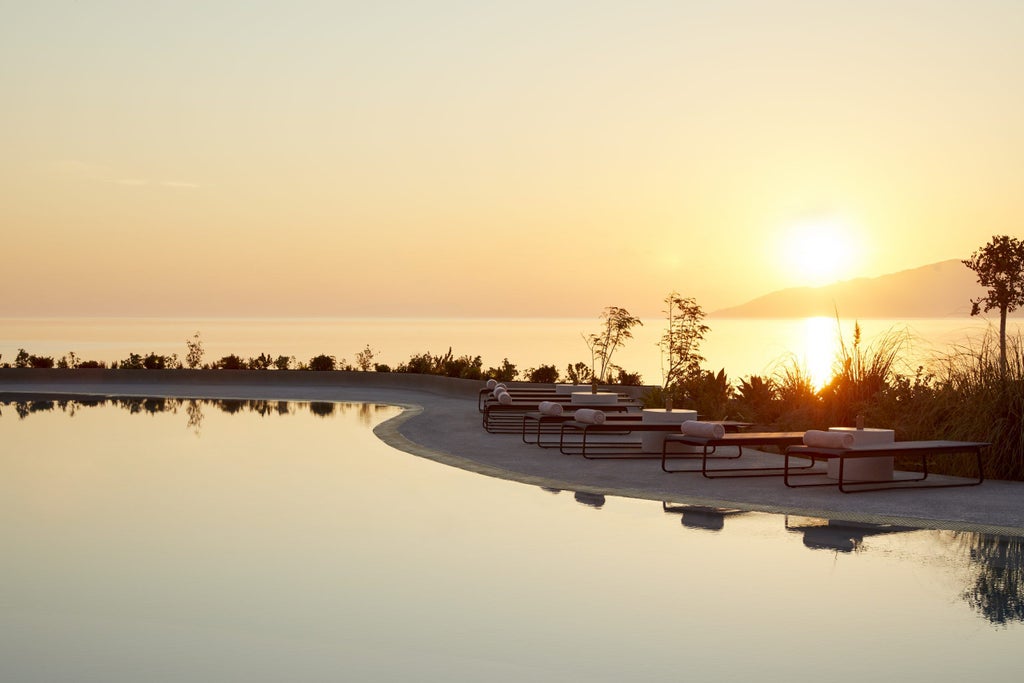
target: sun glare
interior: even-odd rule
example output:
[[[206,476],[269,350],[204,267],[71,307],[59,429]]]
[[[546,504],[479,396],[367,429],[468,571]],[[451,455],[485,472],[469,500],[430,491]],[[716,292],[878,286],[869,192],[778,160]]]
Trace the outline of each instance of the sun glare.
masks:
[[[799,279],[800,284],[814,286],[830,283],[849,277],[856,255],[857,246],[851,236],[852,232],[846,222],[836,219],[830,218],[804,221],[793,226],[782,242],[782,262],[786,263],[791,275]]]
[[[820,389],[831,380],[833,372],[833,366],[837,350],[837,336],[835,319],[824,317],[814,317],[805,319],[804,323],[803,354],[803,363],[813,385],[816,390]]]

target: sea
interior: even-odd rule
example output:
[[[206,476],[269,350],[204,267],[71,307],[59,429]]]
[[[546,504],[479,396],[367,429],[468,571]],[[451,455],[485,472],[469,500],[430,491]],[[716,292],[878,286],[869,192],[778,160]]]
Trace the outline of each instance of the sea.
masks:
[[[481,357],[484,369],[501,366],[506,359],[521,372],[544,365],[554,365],[564,376],[566,366],[582,362],[590,367],[592,360],[586,337],[600,331],[600,320],[585,318],[183,318],[70,317],[66,318],[0,318],[0,365],[13,363],[20,349],[37,356],[62,357],[72,352],[79,360],[120,361],[135,353],[186,356],[186,342],[199,336],[207,363],[231,354],[246,358],[267,354],[275,358],[284,355],[300,363],[322,354],[334,356],[340,365],[355,364],[357,353],[370,349],[374,362],[394,367],[420,354]],[[723,371],[733,381],[754,375],[771,376],[788,368],[798,367],[820,385],[827,381],[843,344],[849,349],[859,328],[862,349],[901,339],[900,370],[912,374],[919,365],[928,368],[951,353],[976,348],[998,333],[997,318],[888,319],[847,320],[824,317],[793,319],[704,319],[709,328],[700,347],[706,370]],[[645,319],[612,355],[611,362],[631,373],[639,373],[644,384],[662,384],[663,360],[659,344],[667,324],[663,319]],[[1009,333],[1019,335],[1024,321],[1011,319]]]

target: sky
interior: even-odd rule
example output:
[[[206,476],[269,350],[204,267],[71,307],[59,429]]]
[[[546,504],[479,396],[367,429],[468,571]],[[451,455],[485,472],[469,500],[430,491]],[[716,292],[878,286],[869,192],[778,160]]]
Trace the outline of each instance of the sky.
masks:
[[[0,315],[592,317],[613,304],[643,316],[660,312],[670,291],[693,297],[709,312],[779,289],[884,274],[969,255],[996,234],[1022,235],[1024,208],[1024,3],[1017,0],[721,0],[716,2],[561,0],[387,2],[217,0],[0,2],[0,211],[6,296],[0,299]]]

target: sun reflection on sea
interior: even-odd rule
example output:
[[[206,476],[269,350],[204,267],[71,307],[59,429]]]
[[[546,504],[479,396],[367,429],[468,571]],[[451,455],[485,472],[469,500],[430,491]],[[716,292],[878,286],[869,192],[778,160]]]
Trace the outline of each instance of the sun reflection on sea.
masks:
[[[837,325],[835,319],[828,317],[818,316],[804,319],[804,332],[802,342],[803,346],[801,354],[802,363],[808,374],[815,390],[819,390],[832,378],[834,361],[836,357],[838,340],[837,335]]]

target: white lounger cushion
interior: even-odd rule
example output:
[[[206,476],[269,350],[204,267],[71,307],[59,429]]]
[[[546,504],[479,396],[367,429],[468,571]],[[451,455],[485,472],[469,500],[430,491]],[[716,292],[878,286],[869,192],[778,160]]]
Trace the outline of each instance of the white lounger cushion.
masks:
[[[817,430],[809,430],[804,433],[803,441],[804,445],[813,447],[839,449],[847,449],[852,448],[855,444],[855,439],[853,434],[846,432],[836,432]]]
[[[549,401],[543,401],[538,404],[538,409],[541,414],[555,416],[561,415],[563,411],[562,405],[560,404]]]
[[[680,427],[681,431],[684,435],[716,439],[722,439],[726,433],[723,424],[688,420],[681,423]]]
[[[578,422],[590,424],[603,424],[606,418],[606,414],[603,411],[595,409],[582,408],[576,410],[574,414],[574,419]]]

